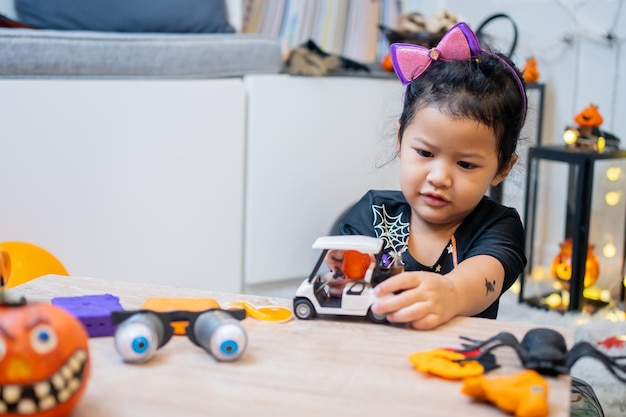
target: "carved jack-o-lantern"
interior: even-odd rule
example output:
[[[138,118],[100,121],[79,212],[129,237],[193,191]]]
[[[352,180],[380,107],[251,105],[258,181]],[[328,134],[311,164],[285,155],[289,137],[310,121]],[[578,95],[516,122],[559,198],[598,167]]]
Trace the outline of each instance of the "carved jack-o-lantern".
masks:
[[[88,345],[88,335],[79,320],[61,308],[42,303],[5,302],[3,298],[0,302],[0,416],[60,417],[69,415],[83,395],[90,372],[90,363]]]
[[[571,238],[567,238],[564,242],[560,244],[560,252],[554,259],[551,268],[551,272],[553,277],[565,282],[569,281],[571,279],[572,269],[571,262],[573,245]],[[584,287],[586,288],[593,285],[597,282],[599,275],[599,261],[593,251],[594,245],[589,244],[588,247],[585,269],[584,282]]]
[[[574,121],[581,127],[589,127],[587,128],[599,127],[603,122],[603,118],[596,105],[591,104],[575,116]]]

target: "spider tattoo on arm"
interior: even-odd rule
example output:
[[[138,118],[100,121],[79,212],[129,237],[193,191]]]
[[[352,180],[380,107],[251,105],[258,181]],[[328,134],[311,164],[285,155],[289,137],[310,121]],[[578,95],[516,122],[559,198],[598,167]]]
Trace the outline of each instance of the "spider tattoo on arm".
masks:
[[[468,357],[463,360],[479,360],[493,350],[502,346],[508,346],[516,352],[525,369],[532,369],[543,375],[553,376],[568,374],[573,365],[580,359],[588,357],[598,360],[620,381],[626,383],[626,356],[608,356],[590,343],[583,341],[575,343],[569,351],[564,337],[558,332],[552,329],[544,328],[536,328],[528,331],[520,343],[512,333],[502,332],[493,337],[483,341],[460,336],[464,340],[471,343],[463,343],[464,349],[456,350],[461,353],[467,353]]]

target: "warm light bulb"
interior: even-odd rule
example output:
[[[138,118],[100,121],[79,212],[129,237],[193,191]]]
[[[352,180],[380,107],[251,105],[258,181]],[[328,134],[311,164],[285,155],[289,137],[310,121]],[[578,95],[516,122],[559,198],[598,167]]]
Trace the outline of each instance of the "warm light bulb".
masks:
[[[583,297],[590,300],[600,300],[602,295],[602,290],[596,287],[587,287],[589,288],[584,288],[583,293]]]
[[[616,181],[620,178],[621,174],[621,168],[619,167],[609,167],[606,172],[606,176],[609,181]]]
[[[617,250],[615,246],[612,242],[610,242],[604,246],[602,251],[603,255],[607,258],[611,258],[615,257]]]
[[[563,133],[563,138],[566,144],[570,145],[576,143],[576,142],[578,138],[578,132],[572,129],[568,129]]]
[[[560,296],[557,294],[551,294],[544,300],[545,302],[549,307],[554,309],[562,304],[562,300]]]
[[[610,191],[612,192],[608,192],[605,196],[605,200],[606,202],[609,206],[614,206],[618,204],[620,199],[620,192],[618,191]]]
[[[598,151],[601,152],[604,150],[606,143],[605,139],[603,136],[599,136],[597,140],[597,143]]]
[[[535,280],[540,281],[548,279],[552,279],[548,277],[547,276],[546,271],[544,267],[542,266],[534,266],[531,271],[531,275]]]

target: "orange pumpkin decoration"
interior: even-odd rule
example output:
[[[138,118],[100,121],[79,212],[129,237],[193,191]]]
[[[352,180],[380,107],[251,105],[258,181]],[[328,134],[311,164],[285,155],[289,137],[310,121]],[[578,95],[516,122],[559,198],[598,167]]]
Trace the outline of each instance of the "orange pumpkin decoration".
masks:
[[[69,415],[84,393],[90,372],[90,362],[88,346],[88,335],[79,320],[61,308],[42,303],[10,302],[4,301],[4,293],[0,296],[0,416],[15,416],[19,414],[26,414],[30,417],[60,417]]]
[[[363,279],[368,268],[371,262],[371,258],[369,254],[365,254],[355,250],[347,250],[344,252],[343,271],[346,277],[353,280],[358,280]]]
[[[567,238],[560,246],[560,252],[554,259],[551,268],[552,276],[562,281],[570,281],[572,272],[571,261],[573,244],[571,238]],[[599,261],[593,251],[595,245],[589,245],[587,255],[585,268],[584,285],[585,288],[592,286],[597,282],[599,275]]]
[[[521,69],[522,75],[524,80],[529,83],[534,83],[538,81],[540,74],[537,67],[537,63],[535,58],[532,57],[527,59],[525,65]]]
[[[603,122],[603,118],[596,105],[592,104],[576,115],[574,121],[581,127],[591,127],[589,128],[599,127]]]
[[[393,65],[390,53],[387,53],[384,57],[381,62],[381,66],[385,71],[392,72],[394,71]]]

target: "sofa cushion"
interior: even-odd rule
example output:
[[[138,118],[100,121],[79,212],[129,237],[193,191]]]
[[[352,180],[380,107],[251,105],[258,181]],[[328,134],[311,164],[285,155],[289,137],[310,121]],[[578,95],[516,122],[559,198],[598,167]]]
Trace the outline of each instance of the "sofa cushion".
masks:
[[[283,64],[279,38],[253,34],[136,34],[105,32],[66,31],[0,28],[0,76],[11,77],[154,78],[203,78],[232,77],[263,73],[279,73]]]
[[[228,21],[225,0],[64,0],[15,0],[15,6],[20,22],[42,29],[81,30],[131,32],[202,33],[233,33],[234,29]]]

